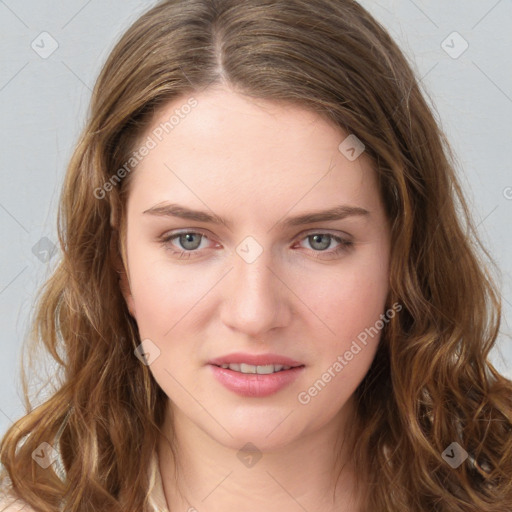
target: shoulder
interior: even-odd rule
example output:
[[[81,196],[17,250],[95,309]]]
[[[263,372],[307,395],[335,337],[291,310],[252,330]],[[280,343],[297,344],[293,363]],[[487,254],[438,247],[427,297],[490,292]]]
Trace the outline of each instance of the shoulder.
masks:
[[[22,500],[10,494],[6,495],[0,495],[0,512],[34,512],[34,510],[30,507]]]

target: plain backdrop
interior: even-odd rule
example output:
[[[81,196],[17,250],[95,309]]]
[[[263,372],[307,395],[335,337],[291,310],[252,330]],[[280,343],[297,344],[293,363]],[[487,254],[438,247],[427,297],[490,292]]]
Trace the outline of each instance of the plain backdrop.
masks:
[[[130,0],[0,0],[0,110],[1,114],[0,191],[1,258],[0,277],[0,324],[2,356],[0,360],[0,436],[23,412],[20,380],[20,356],[37,289],[50,274],[59,258],[56,230],[57,203],[65,170],[84,120],[92,88],[103,62],[124,30],[155,2]],[[463,171],[461,177],[480,235],[499,266],[504,310],[499,346],[492,353],[492,363],[512,379],[512,347],[509,327],[512,310],[512,246],[510,224],[512,213],[512,176],[510,156],[512,137],[512,2],[505,0],[363,0],[362,4],[386,27],[407,55],[419,78],[431,104],[457,155]]]

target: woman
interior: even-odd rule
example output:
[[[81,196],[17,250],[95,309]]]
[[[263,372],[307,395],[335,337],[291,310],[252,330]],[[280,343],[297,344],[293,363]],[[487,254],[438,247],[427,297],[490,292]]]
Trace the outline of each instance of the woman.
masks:
[[[499,374],[486,358],[498,335],[501,311],[497,290],[473,246],[479,243],[459,187],[450,150],[427,105],[406,60],[384,29],[356,2],[345,0],[267,0],[262,2],[231,0],[166,0],[145,14],[127,31],[110,56],[95,86],[89,120],[68,168],[61,201],[60,222],[63,259],[41,295],[33,332],[63,368],[63,378],[53,396],[13,425],[4,436],[0,451],[5,487],[25,510],[140,510],[502,511],[512,509],[512,383]]]

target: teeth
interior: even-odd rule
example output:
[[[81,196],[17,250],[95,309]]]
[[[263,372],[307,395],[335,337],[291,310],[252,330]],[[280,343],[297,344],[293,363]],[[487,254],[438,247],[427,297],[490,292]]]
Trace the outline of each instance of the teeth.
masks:
[[[242,363],[241,362],[239,371],[242,373],[253,373],[251,374],[257,373],[257,371],[258,367],[256,366]],[[258,368],[262,368],[264,367],[260,367]]]
[[[243,363],[240,364],[236,363],[230,364],[222,364],[220,367],[247,374],[269,374],[284,370],[290,369],[292,367],[278,364],[262,365],[251,365]]]

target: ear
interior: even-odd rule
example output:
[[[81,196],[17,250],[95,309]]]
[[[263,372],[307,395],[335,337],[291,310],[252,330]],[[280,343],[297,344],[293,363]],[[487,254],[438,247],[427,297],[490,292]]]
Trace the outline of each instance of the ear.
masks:
[[[124,298],[130,313],[136,319],[134,302],[128,278],[121,254],[120,241],[119,232],[115,229],[113,229],[111,239],[111,262],[114,269],[117,273],[119,278],[119,284],[121,292]]]

